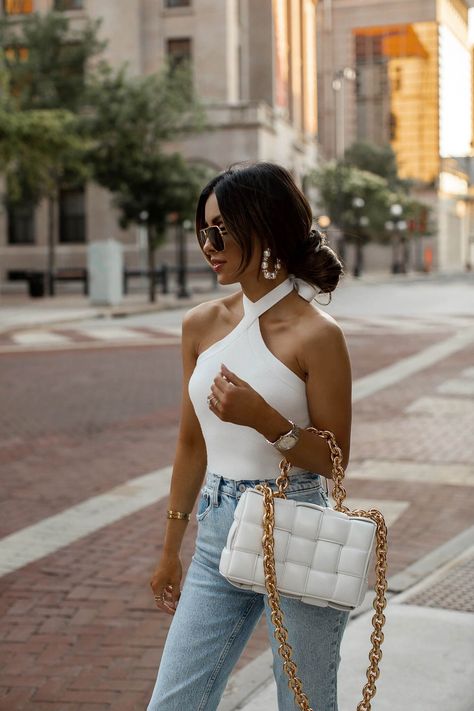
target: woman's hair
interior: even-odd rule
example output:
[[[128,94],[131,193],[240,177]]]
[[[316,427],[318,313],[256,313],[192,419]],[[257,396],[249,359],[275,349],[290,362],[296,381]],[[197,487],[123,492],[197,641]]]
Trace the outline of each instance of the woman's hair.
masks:
[[[213,178],[202,191],[197,204],[196,217],[196,232],[205,227],[205,206],[210,194],[215,193],[225,227],[242,249],[241,271],[248,266],[255,247],[255,235],[262,241],[262,247],[270,247],[272,261],[278,257],[288,272],[317,286],[321,292],[330,292],[335,289],[343,272],[343,267],[335,252],[327,245],[325,236],[316,229],[312,229],[312,212],[307,199],[295,183],[290,173],[284,167],[268,162],[236,163]]]

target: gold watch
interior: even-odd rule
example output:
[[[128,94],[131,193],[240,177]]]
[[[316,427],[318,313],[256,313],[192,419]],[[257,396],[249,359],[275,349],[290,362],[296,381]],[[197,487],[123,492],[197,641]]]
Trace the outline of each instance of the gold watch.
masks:
[[[265,438],[268,443],[272,445],[277,449],[282,452],[288,451],[295,446],[298,441],[301,434],[301,428],[292,421],[290,419],[291,428],[289,432],[285,433],[279,437],[273,442]]]

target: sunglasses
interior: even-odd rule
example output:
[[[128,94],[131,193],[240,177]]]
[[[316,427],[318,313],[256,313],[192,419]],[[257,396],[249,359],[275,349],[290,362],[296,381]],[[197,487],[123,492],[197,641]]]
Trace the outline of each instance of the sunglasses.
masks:
[[[226,228],[216,225],[212,225],[212,226],[205,228],[199,230],[198,237],[199,243],[202,250],[207,239],[209,240],[214,250],[221,251],[225,249],[224,235],[228,234]]]

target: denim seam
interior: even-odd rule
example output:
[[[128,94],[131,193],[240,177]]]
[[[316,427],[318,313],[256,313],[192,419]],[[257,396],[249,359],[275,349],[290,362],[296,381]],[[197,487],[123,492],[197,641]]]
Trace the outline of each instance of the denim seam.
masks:
[[[256,594],[234,627],[220,655],[217,663],[210,677],[205,689],[197,711],[205,711],[205,705],[209,699],[215,681],[225,661],[227,655],[232,645],[246,620],[261,596],[260,594]]]
[[[338,617],[338,621],[334,629],[334,635],[332,641],[331,660],[333,668],[331,670],[334,676],[334,682],[332,686],[332,692],[330,701],[331,705],[328,708],[332,711],[337,711],[337,684],[338,666],[336,658],[338,647],[338,641],[340,644],[340,629],[342,625],[343,614],[341,612]]]

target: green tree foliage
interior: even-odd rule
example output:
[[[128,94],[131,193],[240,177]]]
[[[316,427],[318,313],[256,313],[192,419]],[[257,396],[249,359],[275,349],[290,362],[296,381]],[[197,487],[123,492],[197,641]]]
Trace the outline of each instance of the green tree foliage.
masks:
[[[385,179],[380,176],[340,162],[331,161],[327,163],[314,173],[312,177],[314,183],[318,188],[322,205],[333,223],[337,225],[349,242],[362,239],[364,243],[370,240],[384,240],[384,227],[392,196]],[[354,202],[356,198],[364,200],[363,215],[360,208],[355,207]],[[368,224],[359,224],[362,216],[367,216]]]
[[[154,276],[154,255],[156,247],[163,239],[169,213],[178,213],[182,218],[190,216],[199,186],[203,180],[203,171],[186,163],[181,156],[169,150],[169,141],[204,126],[204,112],[195,98],[190,69],[184,65],[165,69],[161,74],[135,79],[128,78],[124,69],[115,73],[103,62],[95,61],[106,44],[98,39],[99,21],[83,21],[77,30],[71,27],[67,16],[53,12],[45,15],[31,15],[18,23],[9,18],[0,21],[0,43],[4,65],[0,80],[9,96],[5,104],[0,98],[0,110],[4,111],[0,133],[0,153],[8,179],[9,201],[38,200],[46,195],[50,202],[49,241],[51,253],[48,265],[54,265],[54,213],[60,186],[76,186],[91,176],[114,194],[122,226],[142,222],[145,214],[148,229],[150,269]],[[155,287],[153,278],[149,297],[154,299]]]
[[[393,219],[390,206],[397,204],[401,206],[402,212],[395,222],[403,220],[417,232],[419,225],[426,224],[428,217],[428,208],[409,195],[410,182],[399,179],[395,155],[390,147],[379,147],[366,142],[357,142],[347,150],[342,161],[330,161],[309,176],[311,181],[319,190],[321,207],[342,234],[341,257],[345,259],[345,242],[354,243],[356,251],[354,273],[360,273],[362,266],[364,245],[371,241],[391,244],[395,253],[398,249],[398,243],[407,239],[401,232],[387,227]]]
[[[390,189],[396,191],[409,186],[409,182],[401,179],[398,174],[398,169],[396,155],[390,145],[379,146],[368,141],[359,141],[352,144],[344,153],[344,162],[346,164],[385,178]]]
[[[61,13],[50,12],[46,14],[33,14],[23,18],[19,24],[10,18],[0,19],[0,45],[4,52],[5,69],[9,73],[11,90],[19,109],[53,109],[58,108],[78,111],[83,104],[88,68],[92,59],[102,52],[106,44],[98,39],[100,20],[84,20],[78,29],[72,30],[68,17]]]
[[[150,273],[150,300],[155,300],[155,249],[165,238],[169,214],[178,213],[180,219],[189,218],[192,214],[199,189],[205,178],[204,168],[186,163],[179,153],[169,151],[169,141],[202,128],[205,123],[205,114],[194,94],[189,67],[183,65],[171,71],[166,66],[161,73],[141,78],[128,78],[124,69],[116,73],[107,68],[91,83],[89,97],[90,110],[85,119],[86,130],[94,143],[89,156],[97,182],[114,194],[115,203],[120,210],[122,226],[146,223],[148,235],[148,261]]]

